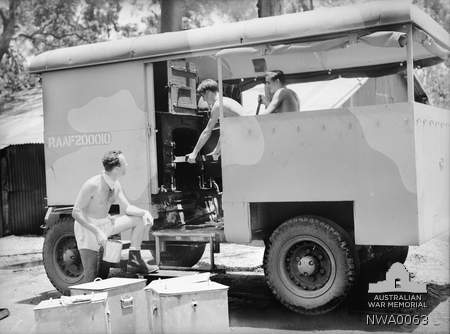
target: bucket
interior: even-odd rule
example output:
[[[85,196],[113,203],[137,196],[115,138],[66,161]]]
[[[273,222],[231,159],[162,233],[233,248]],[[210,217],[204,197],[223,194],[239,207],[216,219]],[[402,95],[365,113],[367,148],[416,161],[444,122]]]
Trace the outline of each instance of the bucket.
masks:
[[[107,241],[104,248],[103,257],[103,261],[109,262],[110,263],[119,263],[121,258],[122,245],[121,241],[115,240],[107,240]]]

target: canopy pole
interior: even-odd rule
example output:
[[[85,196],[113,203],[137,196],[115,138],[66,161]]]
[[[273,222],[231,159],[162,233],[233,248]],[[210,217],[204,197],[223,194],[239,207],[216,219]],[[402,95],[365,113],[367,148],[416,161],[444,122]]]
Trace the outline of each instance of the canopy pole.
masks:
[[[409,23],[408,27],[407,38],[407,96],[409,104],[414,102],[414,73],[413,50],[413,25]]]
[[[218,78],[219,98],[219,102],[220,118],[218,119],[222,120],[223,118],[223,92],[222,73],[222,60],[220,56],[219,56],[217,60],[218,72]]]

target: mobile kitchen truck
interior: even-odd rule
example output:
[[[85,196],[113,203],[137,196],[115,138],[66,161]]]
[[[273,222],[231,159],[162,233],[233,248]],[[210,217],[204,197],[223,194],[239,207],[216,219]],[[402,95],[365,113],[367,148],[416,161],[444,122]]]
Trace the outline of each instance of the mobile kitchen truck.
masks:
[[[148,208],[159,217],[144,246],[150,248],[160,266],[190,267],[200,259],[207,243],[211,243],[211,255],[220,250],[219,242],[248,243],[257,239],[265,241],[264,269],[268,285],[279,300],[292,310],[305,313],[320,313],[333,309],[343,300],[358,279],[361,265],[371,260],[385,262],[405,261],[408,245],[419,245],[448,229],[450,212],[450,111],[414,101],[414,68],[434,65],[447,58],[450,50],[450,35],[424,12],[404,1],[372,2],[354,6],[324,9],[185,31],[166,33],[49,51],[31,59],[30,71],[41,75],[43,88],[45,149],[48,207],[43,257],[49,279],[62,293],[82,278],[82,269],[73,234],[71,207],[83,182],[101,170],[100,158],[110,149],[122,149],[129,162],[129,171],[121,183],[133,204]],[[407,88],[403,94],[393,95],[398,86],[373,87],[371,98],[338,108],[256,116],[252,109],[247,117],[220,117],[222,157],[218,162],[201,158],[196,164],[186,164],[184,156],[191,152],[208,118],[196,94],[196,86],[202,79],[213,78],[219,82],[220,96],[228,96],[240,101],[242,93],[263,82],[265,70],[283,70],[289,83],[331,80],[341,77],[374,78],[405,72]],[[216,136],[208,144],[203,154],[213,149]],[[103,264],[98,275],[107,275],[108,267]]]

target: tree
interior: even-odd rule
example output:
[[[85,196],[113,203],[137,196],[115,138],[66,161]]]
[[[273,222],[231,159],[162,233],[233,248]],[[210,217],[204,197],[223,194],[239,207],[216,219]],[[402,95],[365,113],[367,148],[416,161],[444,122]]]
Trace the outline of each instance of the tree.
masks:
[[[0,70],[2,74],[0,78],[0,96],[6,97],[15,91],[33,86],[36,82],[35,78],[28,75],[24,69],[25,57],[51,49],[88,43],[108,39],[113,31],[119,33],[118,14],[121,8],[119,0],[17,0],[0,1],[1,34],[0,39]]]
[[[420,81],[424,86],[426,92],[430,99],[431,105],[439,106],[450,110],[450,58],[447,57],[446,61],[438,65],[422,69],[417,70],[416,73]],[[426,12],[443,27],[448,31],[450,31],[450,2],[442,0],[413,0],[415,4]]]
[[[0,17],[2,21],[2,33],[0,36],[0,61],[2,60],[4,55],[8,53],[9,47],[10,44],[15,32],[15,28],[17,12],[17,8],[20,2],[16,0],[10,0],[9,3],[8,9],[4,8],[0,8]]]

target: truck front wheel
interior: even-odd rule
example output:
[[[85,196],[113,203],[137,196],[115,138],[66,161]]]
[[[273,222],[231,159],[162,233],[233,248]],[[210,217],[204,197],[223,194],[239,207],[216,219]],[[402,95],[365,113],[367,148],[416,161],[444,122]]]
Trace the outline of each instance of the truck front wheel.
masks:
[[[77,246],[74,233],[74,222],[72,217],[68,216],[64,216],[59,219],[57,223],[50,227],[45,236],[43,248],[43,260],[46,273],[50,281],[56,289],[65,295],[69,295],[70,291],[69,286],[85,282],[93,281],[98,276],[106,278],[109,272],[109,267],[101,263],[97,274],[93,277],[84,277],[83,268]]]
[[[279,226],[272,234],[266,249],[264,259],[264,268],[268,285],[278,300],[287,307],[296,312],[306,314],[318,314],[325,313],[337,307],[345,298],[355,283],[358,272],[358,262],[355,254],[354,245],[349,236],[341,227],[333,222],[323,218],[312,216],[300,216],[291,219]]]

